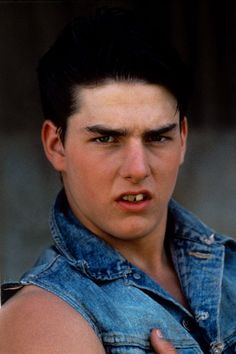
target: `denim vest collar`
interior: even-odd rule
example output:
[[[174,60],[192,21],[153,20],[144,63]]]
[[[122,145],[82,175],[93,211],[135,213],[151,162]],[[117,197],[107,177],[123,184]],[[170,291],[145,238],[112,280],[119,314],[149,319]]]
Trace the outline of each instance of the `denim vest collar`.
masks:
[[[61,191],[56,200],[54,207],[51,212],[50,221],[51,232],[56,246],[60,253],[64,255],[71,264],[83,272],[88,276],[102,281],[117,279],[123,277],[131,272],[130,264],[121,254],[111,247],[104,241],[93,234],[76,219],[68,205],[64,191]]]
[[[64,190],[62,190],[57,197],[50,216],[50,225],[55,244],[60,253],[64,255],[71,264],[87,274],[89,276],[98,280],[113,280],[124,276],[132,272],[130,263],[117,251],[95,235],[93,234],[76,219],[68,205]],[[179,206],[177,202],[171,200],[169,204],[169,214],[174,223],[172,230],[175,233],[170,236],[174,241],[173,245],[177,247],[177,243],[182,243],[184,239],[198,245],[198,253],[203,253],[212,252],[212,248],[217,248],[223,242],[221,238],[214,234],[212,230],[202,223],[189,212]],[[174,263],[177,257],[172,246]],[[224,243],[227,241],[224,238]]]
[[[215,233],[192,214],[181,207],[172,199],[169,204],[169,214],[168,218],[169,222],[172,226],[169,230],[169,236],[173,261],[187,299],[191,308],[193,317],[198,321],[200,327],[204,328],[205,332],[212,343],[218,343],[220,339],[219,326],[222,278],[223,278],[225,244],[228,243],[235,249],[235,242],[229,238],[221,236]],[[137,271],[120,253],[111,247],[105,242],[94,235],[77,220],[69,207],[63,190],[58,196],[51,214],[50,224],[56,247],[61,254],[65,256],[68,262],[85,274],[96,281],[109,281],[129,276]],[[142,283],[136,280],[136,286],[142,288]]]

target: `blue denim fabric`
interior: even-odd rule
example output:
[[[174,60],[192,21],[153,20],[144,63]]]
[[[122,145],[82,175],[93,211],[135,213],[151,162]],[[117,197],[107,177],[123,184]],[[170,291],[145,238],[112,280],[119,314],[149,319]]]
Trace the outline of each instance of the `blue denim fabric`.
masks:
[[[29,284],[33,284],[54,293],[68,303],[87,320],[103,343],[107,353],[138,354],[153,353],[149,341],[150,329],[159,328],[165,337],[173,343],[179,354],[210,353],[236,353],[236,243],[230,238],[216,234],[193,215],[181,207],[173,199],[169,205],[168,232],[167,236],[173,260],[185,295],[191,308],[191,312],[178,303],[174,298],[142,271],[130,263],[119,253],[94,235],[75,218],[69,208],[62,191],[58,197],[51,215],[51,230],[54,240],[54,245],[44,252],[34,267],[21,278],[20,283],[10,286],[5,284],[5,291]]]

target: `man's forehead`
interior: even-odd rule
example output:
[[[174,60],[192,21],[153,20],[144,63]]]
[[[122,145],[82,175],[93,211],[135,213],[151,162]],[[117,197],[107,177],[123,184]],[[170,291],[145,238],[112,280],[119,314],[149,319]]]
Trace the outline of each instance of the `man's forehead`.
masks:
[[[173,107],[176,107],[177,103],[176,99],[167,89],[160,85],[149,84],[144,82],[120,81],[108,80],[101,84],[86,86],[81,86],[74,89],[73,96],[75,105],[78,104],[80,110],[86,107],[94,107],[99,108],[99,106],[107,108],[113,108],[122,105],[129,106],[134,109],[139,106],[152,105],[156,104],[156,108],[164,102],[167,103]]]
[[[85,129],[89,126],[94,126],[101,125],[111,129],[116,129],[137,130],[144,131],[152,129],[158,129],[166,125],[179,122],[179,113],[177,109],[177,103],[174,97],[165,89],[160,86],[141,83],[133,83],[113,82],[101,86],[82,88],[78,93],[79,100],[76,113],[70,116],[75,118],[77,122],[77,126],[81,129]]]

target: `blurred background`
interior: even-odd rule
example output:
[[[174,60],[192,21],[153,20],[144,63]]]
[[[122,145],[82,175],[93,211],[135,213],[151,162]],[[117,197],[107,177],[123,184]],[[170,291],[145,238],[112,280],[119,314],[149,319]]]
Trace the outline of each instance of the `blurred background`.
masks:
[[[93,13],[95,8],[106,5],[130,8],[142,14],[143,18],[153,22],[157,30],[164,30],[185,61],[194,70],[195,86],[190,107],[189,120],[190,127],[189,146],[185,164],[181,171],[175,194],[176,199],[199,216],[206,223],[221,232],[236,237],[236,67],[236,1],[186,0],[140,1],[136,0],[104,1],[87,0],[81,1],[36,1],[0,1],[0,117],[1,121],[0,136],[0,263],[2,281],[17,279],[33,263],[44,247],[51,243],[48,225],[48,213],[57,192],[60,188],[59,178],[49,165],[43,153],[40,140],[40,128],[43,119],[40,106],[36,74],[36,69],[39,58],[48,48],[68,21],[81,14]]]

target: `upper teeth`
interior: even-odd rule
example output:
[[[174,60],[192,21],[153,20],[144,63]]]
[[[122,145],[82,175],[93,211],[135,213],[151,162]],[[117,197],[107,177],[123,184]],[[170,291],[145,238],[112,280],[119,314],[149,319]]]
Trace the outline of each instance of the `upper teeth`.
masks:
[[[126,195],[121,198],[123,199],[130,202],[139,201],[143,200],[144,198],[144,194],[136,194],[138,195],[128,194],[130,195]]]

